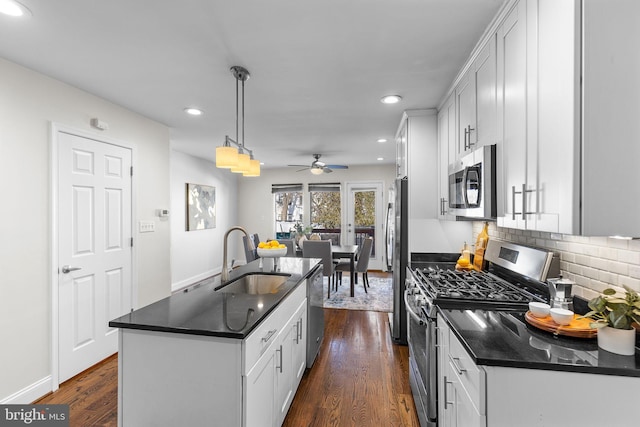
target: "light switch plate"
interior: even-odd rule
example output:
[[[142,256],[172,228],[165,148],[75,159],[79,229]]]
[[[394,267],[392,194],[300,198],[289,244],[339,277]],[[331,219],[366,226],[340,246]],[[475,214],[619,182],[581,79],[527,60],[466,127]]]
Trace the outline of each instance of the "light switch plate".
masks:
[[[154,232],[155,230],[155,222],[151,220],[152,221],[145,221],[141,220],[140,222],[139,220],[139,232],[141,233]]]

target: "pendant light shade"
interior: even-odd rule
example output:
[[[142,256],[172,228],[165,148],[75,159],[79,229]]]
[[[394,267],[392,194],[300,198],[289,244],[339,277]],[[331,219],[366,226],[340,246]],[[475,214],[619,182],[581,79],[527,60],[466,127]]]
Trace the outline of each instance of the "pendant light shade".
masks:
[[[224,145],[216,148],[216,167],[226,169],[230,169],[238,165],[238,150],[234,147]]]
[[[260,176],[260,164],[259,160],[254,159],[250,159],[250,164],[249,171],[243,174],[243,176],[248,177],[255,177]]]
[[[241,173],[245,176],[260,176],[260,165],[259,161],[254,159],[252,150],[246,149],[244,145],[244,83],[250,76],[248,70],[240,66],[233,66],[230,70],[236,80],[236,140],[231,139],[227,134],[224,145],[216,148],[216,167],[229,169],[234,173]],[[239,87],[239,82],[242,82],[242,140],[238,140],[239,120]],[[237,151],[231,144],[238,146]]]
[[[243,153],[239,153],[238,156],[238,162],[236,166],[231,168],[231,172],[236,173],[244,173],[242,174],[249,172],[250,166],[250,159],[251,161],[249,154]]]

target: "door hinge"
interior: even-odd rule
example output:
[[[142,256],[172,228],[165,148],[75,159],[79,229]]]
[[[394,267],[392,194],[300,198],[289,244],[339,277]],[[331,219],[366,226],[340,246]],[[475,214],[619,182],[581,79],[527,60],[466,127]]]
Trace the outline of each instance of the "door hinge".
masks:
[[[134,245],[134,240],[132,236],[130,239],[130,247],[133,247]]]
[[[133,176],[133,166],[131,166],[130,169],[130,176]]]

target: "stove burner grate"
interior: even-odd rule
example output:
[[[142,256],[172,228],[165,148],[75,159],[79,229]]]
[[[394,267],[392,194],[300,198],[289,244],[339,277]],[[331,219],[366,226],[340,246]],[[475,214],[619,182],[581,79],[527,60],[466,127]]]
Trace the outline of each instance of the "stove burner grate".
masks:
[[[521,290],[498,278],[492,276],[484,272],[477,271],[438,270],[430,269],[415,269],[426,290],[433,298],[471,300],[476,302],[491,301],[511,303],[521,303],[525,304],[534,299],[528,292]]]

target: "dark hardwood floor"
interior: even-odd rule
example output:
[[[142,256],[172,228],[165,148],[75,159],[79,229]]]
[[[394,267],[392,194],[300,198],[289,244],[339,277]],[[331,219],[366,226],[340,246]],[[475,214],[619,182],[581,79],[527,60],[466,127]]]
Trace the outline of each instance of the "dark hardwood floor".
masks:
[[[408,380],[408,347],[393,344],[390,338],[387,313],[331,309],[325,309],[326,330],[323,345],[312,369],[307,371],[302,380],[284,424],[287,427],[312,426],[419,426]]]
[[[376,426],[419,426],[408,380],[408,350],[406,346],[395,345],[390,338],[387,313],[332,309],[325,309],[325,337],[318,356],[312,369],[306,372],[284,423],[285,427],[318,426]],[[70,404],[70,427],[115,427],[117,423],[117,354],[109,358],[62,384],[59,390],[44,397],[33,403],[44,404]]]
[[[39,404],[69,404],[70,427],[117,427],[117,391],[118,373],[117,354],[114,354],[96,365],[61,384],[58,390],[45,396],[34,403]]]

